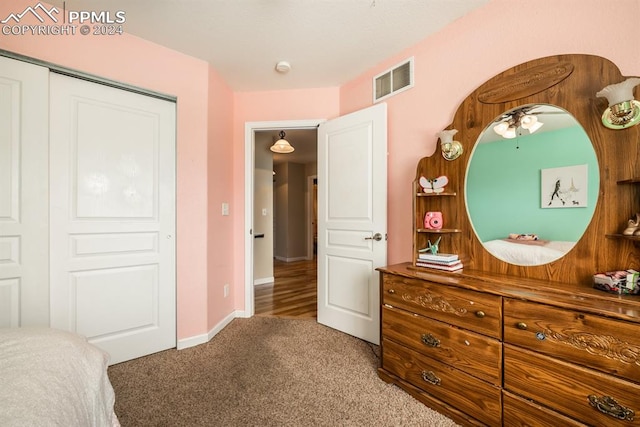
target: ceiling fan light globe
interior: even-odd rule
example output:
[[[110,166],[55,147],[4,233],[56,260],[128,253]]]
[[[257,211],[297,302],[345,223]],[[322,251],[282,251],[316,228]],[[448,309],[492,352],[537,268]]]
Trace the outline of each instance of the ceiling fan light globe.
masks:
[[[506,122],[501,122],[494,126],[494,131],[499,135],[503,136],[507,131],[509,128],[509,124]]]
[[[538,121],[537,117],[532,115],[524,115],[521,120],[521,124],[522,128],[527,129],[529,129],[535,125]]]
[[[512,139],[516,137],[516,128],[512,126],[510,126],[504,133],[502,136],[505,138],[510,139]]]

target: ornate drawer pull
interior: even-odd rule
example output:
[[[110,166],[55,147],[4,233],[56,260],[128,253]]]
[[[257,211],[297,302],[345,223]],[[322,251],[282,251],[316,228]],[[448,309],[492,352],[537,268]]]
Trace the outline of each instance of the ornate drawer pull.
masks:
[[[527,324],[523,322],[518,322],[516,325],[517,328],[521,330],[527,330]]]
[[[424,381],[434,385],[440,385],[441,381],[441,379],[436,376],[432,371],[422,371],[422,378]]]
[[[390,294],[395,294],[395,290],[393,289],[389,289],[387,292]]]
[[[480,318],[484,318],[486,316],[485,312],[481,311],[478,311],[475,313],[476,317]]]
[[[615,399],[609,396],[598,397],[594,395],[589,395],[588,398],[590,404],[599,411],[614,418],[622,420],[633,421],[635,414],[633,410],[626,408],[618,403]]]
[[[440,347],[440,340],[436,338],[436,337],[429,333],[427,334],[422,334],[421,339],[422,343],[429,347]]]

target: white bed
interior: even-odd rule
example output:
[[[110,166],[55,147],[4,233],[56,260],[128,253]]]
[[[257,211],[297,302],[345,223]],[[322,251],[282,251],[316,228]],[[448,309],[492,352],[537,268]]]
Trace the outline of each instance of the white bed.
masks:
[[[496,257],[507,262],[518,265],[542,265],[557,260],[563,256],[574,246],[576,242],[564,241],[522,241],[506,239],[497,239],[482,243],[486,250]]]
[[[90,344],[82,336],[49,328],[0,328],[0,427],[49,426],[116,427],[120,425],[114,410],[115,395],[107,374],[108,356],[105,352]]]

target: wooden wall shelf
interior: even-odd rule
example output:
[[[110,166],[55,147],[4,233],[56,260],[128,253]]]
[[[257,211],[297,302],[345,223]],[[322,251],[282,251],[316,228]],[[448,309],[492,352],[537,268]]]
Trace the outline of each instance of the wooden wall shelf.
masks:
[[[634,178],[633,178],[617,181],[617,184],[636,184],[640,183],[640,177],[636,177]]]
[[[442,228],[444,229],[417,229],[416,232],[421,233],[441,234],[456,233],[460,233],[463,231],[459,229],[446,229]]]
[[[604,235],[608,238],[615,239],[623,239],[635,241],[640,241],[640,236],[634,235],[625,235],[617,233],[618,234],[608,234]]]
[[[416,196],[419,197],[436,197],[451,196],[455,196],[458,194],[455,192],[443,192],[441,193],[417,193]]]

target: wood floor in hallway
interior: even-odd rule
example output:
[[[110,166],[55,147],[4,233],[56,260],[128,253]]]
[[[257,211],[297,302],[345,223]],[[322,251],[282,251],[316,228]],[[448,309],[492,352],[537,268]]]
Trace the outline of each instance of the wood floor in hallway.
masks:
[[[275,283],[255,286],[255,315],[295,318],[317,318],[317,259],[309,260],[289,262],[274,260],[274,273]]]

